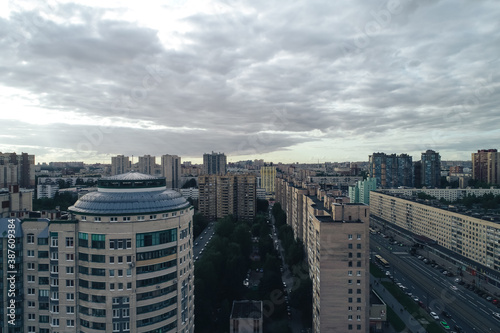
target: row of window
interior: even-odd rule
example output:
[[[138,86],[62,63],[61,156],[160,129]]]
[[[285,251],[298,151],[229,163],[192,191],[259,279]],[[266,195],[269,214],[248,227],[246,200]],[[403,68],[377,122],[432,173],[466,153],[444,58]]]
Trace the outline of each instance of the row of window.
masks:
[[[116,222],[120,221],[124,222],[128,222],[132,221],[132,220],[131,216],[124,216],[122,217],[109,217],[109,221],[112,222]],[[160,216],[163,218],[168,218],[169,216],[173,217],[177,216],[177,212],[173,212],[171,213],[164,213]],[[102,217],[98,216],[93,216],[95,217],[91,218],[94,222],[102,222]],[[146,216],[142,215],[143,216],[137,216],[134,220],[138,221],[142,221],[146,220]],[[158,219],[159,215],[157,214],[153,214],[148,216],[150,220],[154,220]],[[80,217],[81,221],[88,221],[88,220],[87,216],[82,216]],[[184,211],[179,211],[180,215],[184,215]]]
[[[39,305],[39,310],[48,310],[49,308],[49,303],[45,302],[40,302]],[[75,312],[75,306],[66,306],[66,314],[74,314]],[[53,313],[59,313],[59,305],[53,305],[50,310]],[[36,306],[36,302],[34,301],[27,301],[27,307],[30,308],[35,308]]]
[[[58,291],[54,291],[50,292],[50,290],[43,289],[39,289],[39,297],[49,297],[49,294],[52,301],[53,300],[59,300],[59,293]],[[75,299],[75,294],[73,293],[67,293],[66,296],[66,300],[69,301],[74,301]],[[33,296],[37,293],[35,288],[27,288],[27,294]]]
[[[60,322],[59,318],[52,318],[52,320],[50,323],[52,327],[58,327],[60,326]],[[67,319],[66,322],[66,327],[71,327],[71,328],[75,327],[75,320],[73,319]],[[42,323],[49,323],[49,316],[45,316],[41,315],[39,317],[39,322]],[[36,331],[36,326],[28,326],[28,333],[35,333]],[[28,320],[34,320],[36,319],[32,319],[28,318]],[[39,332],[43,332],[41,328]],[[48,329],[47,328],[47,333],[48,333]]]

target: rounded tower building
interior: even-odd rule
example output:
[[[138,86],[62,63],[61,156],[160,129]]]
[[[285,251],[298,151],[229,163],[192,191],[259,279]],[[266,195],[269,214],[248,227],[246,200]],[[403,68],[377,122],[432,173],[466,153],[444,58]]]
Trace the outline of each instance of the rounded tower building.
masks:
[[[77,278],[77,331],[86,333],[113,332],[163,333],[170,332],[194,332],[194,271],[192,251],[192,233],[193,207],[177,192],[166,188],[165,177],[156,177],[135,172],[99,179],[97,191],[86,194],[68,209],[77,221],[77,262],[75,274]]]

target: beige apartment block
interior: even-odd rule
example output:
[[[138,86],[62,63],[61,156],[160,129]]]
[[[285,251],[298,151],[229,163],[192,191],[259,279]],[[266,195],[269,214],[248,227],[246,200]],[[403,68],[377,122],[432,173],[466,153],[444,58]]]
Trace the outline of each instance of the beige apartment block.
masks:
[[[275,191],[276,166],[263,166],[260,168],[261,182],[261,187],[266,189],[267,194],[268,193],[274,193]]]
[[[416,235],[421,235],[433,240],[439,245],[476,263],[500,273],[500,249],[497,245],[500,241],[500,223],[486,220],[431,206],[411,200],[380,192],[371,191],[370,196],[370,208],[372,216],[384,222],[404,229]],[[462,267],[468,270],[481,270],[481,267]],[[497,280],[499,274],[495,274]],[[489,278],[495,279],[494,275]]]

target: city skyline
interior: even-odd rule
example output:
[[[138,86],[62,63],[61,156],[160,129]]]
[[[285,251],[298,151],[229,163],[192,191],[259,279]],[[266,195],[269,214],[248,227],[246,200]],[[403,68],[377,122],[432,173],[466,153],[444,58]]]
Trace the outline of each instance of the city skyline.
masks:
[[[286,3],[209,1],[175,0],[166,3],[138,4],[120,2],[75,1],[4,3],[0,14],[0,24],[7,32],[0,40],[4,51],[0,64],[4,70],[0,80],[0,101],[5,111],[0,116],[4,129],[1,136],[0,152],[24,151],[37,156],[37,162],[66,161],[104,162],[119,154],[131,156],[139,152],[156,156],[170,154],[198,162],[204,153],[212,151],[225,152],[229,162],[258,159],[287,163],[365,161],[373,152],[406,153],[416,159],[427,149],[438,151],[444,160],[470,160],[472,153],[480,149],[495,148],[500,136],[497,126],[500,84],[495,69],[500,63],[498,18],[500,5],[494,1],[472,2],[393,0],[381,3],[309,1]]]

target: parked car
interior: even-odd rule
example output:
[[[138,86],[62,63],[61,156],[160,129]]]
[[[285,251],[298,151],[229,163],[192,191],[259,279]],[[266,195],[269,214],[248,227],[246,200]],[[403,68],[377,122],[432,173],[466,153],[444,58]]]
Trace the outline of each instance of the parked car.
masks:
[[[436,320],[439,320],[439,316],[434,312],[431,312],[429,313],[432,318]]]

